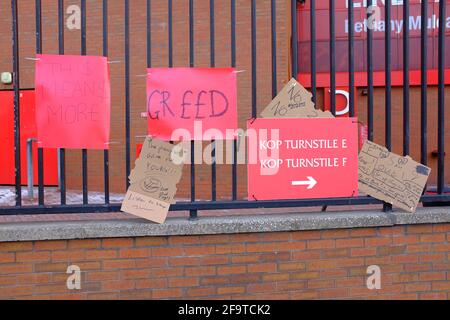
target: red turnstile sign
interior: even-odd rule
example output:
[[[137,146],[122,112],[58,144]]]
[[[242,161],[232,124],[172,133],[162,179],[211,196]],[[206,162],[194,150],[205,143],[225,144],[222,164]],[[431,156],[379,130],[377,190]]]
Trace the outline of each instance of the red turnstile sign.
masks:
[[[358,124],[356,118],[339,118],[335,119],[265,119],[249,120],[248,125],[248,162],[248,192],[249,200],[313,199],[318,198],[327,198],[350,197],[358,195]]]

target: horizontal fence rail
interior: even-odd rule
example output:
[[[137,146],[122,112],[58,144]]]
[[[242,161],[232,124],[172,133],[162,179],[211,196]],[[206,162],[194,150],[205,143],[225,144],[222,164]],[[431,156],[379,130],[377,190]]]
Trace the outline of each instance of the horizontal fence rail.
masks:
[[[14,133],[15,155],[15,206],[0,208],[0,215],[112,212],[120,211],[120,204],[112,203],[110,196],[111,179],[110,152],[105,150],[103,156],[104,204],[89,204],[89,174],[87,150],[81,150],[82,203],[67,205],[67,167],[66,150],[58,149],[58,161],[60,204],[52,205],[45,204],[44,165],[44,149],[38,147],[38,205],[24,205],[22,196],[20,134],[20,62],[23,57],[20,51],[20,14],[17,0],[2,1],[0,12],[11,11],[12,56],[14,79]],[[197,219],[199,210],[303,207],[322,206],[324,210],[329,206],[380,204],[386,212],[392,209],[390,205],[369,197],[274,201],[247,201],[238,198],[239,177],[237,159],[238,141],[233,143],[233,163],[231,167],[231,200],[217,200],[217,174],[219,169],[214,160],[211,166],[211,200],[198,200],[197,193],[194,142],[191,143],[190,187],[190,199],[171,206],[170,211],[188,211],[190,219]],[[421,63],[420,110],[421,114],[420,145],[422,164],[427,165],[429,148],[427,140],[431,130],[437,130],[438,143],[437,190],[432,194],[424,193],[421,202],[437,204],[450,201],[450,193],[446,192],[445,169],[445,81],[446,37],[445,22],[439,25],[438,46],[438,122],[429,128],[427,97],[428,45],[426,28],[422,28],[420,45]],[[97,0],[101,3],[102,43],[102,56],[109,57],[111,45],[108,41],[110,30],[119,23],[123,31],[123,43],[113,43],[124,47],[123,63],[124,95],[123,115],[125,132],[124,156],[126,183],[129,187],[128,177],[132,169],[132,113],[131,109],[132,71],[132,48],[130,24],[133,20],[130,0],[122,0],[123,22],[110,20],[111,1]],[[270,80],[271,96],[275,97],[279,88],[278,74],[280,69],[278,52],[280,39],[287,35],[277,30],[278,8],[285,0],[271,0],[269,4],[269,35],[259,33],[258,1],[250,0],[250,36],[250,50],[251,68],[250,72],[251,112],[245,118],[258,118],[258,67],[264,62],[258,61],[258,39],[270,36],[270,65],[272,76]],[[336,115],[336,59],[344,59],[348,62],[349,104],[349,116],[355,116],[355,59],[355,41],[353,0],[348,0],[348,56],[338,56],[336,52],[336,1],[329,0],[329,49],[330,111]],[[299,73],[299,26],[297,6],[306,4],[310,6],[309,27],[310,39],[309,56],[313,101],[317,101],[317,27],[316,10],[318,2],[314,0],[299,1],[291,0],[285,9],[290,13],[290,71],[295,78]],[[154,25],[152,9],[155,2],[167,4],[167,67],[174,67],[174,51],[178,49],[174,39],[174,14],[178,1],[158,1],[146,0],[146,39],[140,39],[146,42],[145,50],[147,67],[152,67]],[[410,49],[409,19],[405,19],[405,31],[403,35],[403,131],[402,139],[404,156],[410,154],[411,138],[411,122],[409,75]],[[385,100],[384,111],[385,145],[389,150],[393,149],[392,129],[393,125],[392,78],[392,49],[390,28],[386,28],[384,36]],[[367,32],[367,112],[368,138],[372,141],[377,133],[374,129],[374,32],[369,28]],[[229,54],[231,67],[238,67],[237,35],[239,31],[238,19],[241,9],[236,0],[229,0]],[[187,0],[188,6],[188,22],[186,26],[186,34],[189,40],[188,67],[196,67],[197,20],[195,8],[197,1]],[[215,0],[209,0],[209,66],[217,66],[217,13]],[[65,14],[66,4],[64,0],[59,0],[55,5],[57,27],[58,53],[65,54]],[[36,54],[45,53],[44,46],[42,6],[41,0],[35,0],[35,16]],[[81,22],[80,55],[86,55],[89,23],[86,0],[80,0]],[[421,1],[421,20],[424,25],[431,9],[429,1]],[[446,21],[446,1],[439,1],[439,21]],[[384,20],[388,26],[391,19],[391,0],[386,0]],[[410,10],[410,1],[404,1],[403,16],[408,18]],[[368,0],[367,7],[374,5],[378,1]],[[213,148],[212,159],[216,156]]]

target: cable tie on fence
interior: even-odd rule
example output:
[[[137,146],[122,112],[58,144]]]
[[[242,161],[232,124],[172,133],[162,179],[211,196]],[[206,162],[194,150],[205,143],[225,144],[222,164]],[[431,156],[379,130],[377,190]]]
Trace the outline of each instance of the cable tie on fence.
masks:
[[[40,61],[40,58],[36,58],[26,57],[23,59],[27,60],[36,61]]]
[[[250,119],[250,124],[252,124],[258,119],[255,117]]]
[[[115,64],[122,63],[122,61],[118,60],[114,60],[116,61],[109,61],[106,63],[111,64]]]
[[[238,74],[239,73],[243,73],[247,71],[248,70],[235,70],[237,71],[233,71],[233,73]]]
[[[148,73],[146,74],[134,75],[137,77],[146,77],[151,75],[152,74]]]
[[[120,142],[116,141],[110,141],[112,142],[103,143],[106,145],[120,144]]]

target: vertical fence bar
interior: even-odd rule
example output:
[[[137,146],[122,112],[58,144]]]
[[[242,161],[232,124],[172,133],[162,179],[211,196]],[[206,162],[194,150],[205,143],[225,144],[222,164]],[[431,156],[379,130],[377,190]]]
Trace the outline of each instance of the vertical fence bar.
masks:
[[[291,54],[292,71],[292,75],[296,80],[298,77],[298,31],[297,26],[298,28],[297,9],[297,0],[291,0],[291,38],[292,36],[291,43]]]
[[[45,196],[44,191],[44,155],[43,148],[38,148],[38,204],[42,206],[45,204],[44,197]],[[42,51],[42,9],[41,0],[35,0],[36,30],[36,53],[41,55]]]
[[[403,18],[404,22],[403,33],[403,152],[405,156],[410,154],[410,149],[410,103],[409,86],[410,82],[409,75],[409,38],[410,34],[409,30],[410,28],[409,17],[410,13],[409,4],[409,0],[405,0],[403,4]]]
[[[391,48],[391,28],[385,28],[385,145],[388,150],[392,151],[392,113],[391,109],[392,103],[392,88],[391,73],[392,69]],[[391,0],[386,0],[385,5],[385,24],[386,26],[390,25],[391,17]],[[388,203],[384,203],[383,208],[383,212],[388,212],[392,211],[392,205]]]
[[[428,80],[427,75],[427,60],[428,56],[427,52],[428,48],[428,39],[427,35],[428,31],[427,25],[428,17],[428,1],[422,1],[421,6],[421,26],[423,26],[421,29],[421,163],[427,166],[427,117],[427,84]]]
[[[391,28],[386,28],[385,31],[385,133],[385,145],[388,150],[392,150],[392,113],[391,109],[392,99],[392,88],[391,73],[392,69],[391,48]],[[391,16],[391,0],[386,0],[385,7],[385,17],[386,25],[390,24]]]
[[[168,0],[168,59],[169,67],[172,68],[173,66],[173,5],[172,0]]]
[[[330,41],[330,110],[333,115],[337,114],[336,113],[336,67],[335,44],[335,4],[334,0],[329,0],[329,19],[330,27],[329,25]]]
[[[349,23],[348,31],[349,29],[348,36],[348,53],[349,75],[349,116],[354,118],[355,114],[355,92],[354,69],[354,4],[353,0],[348,0],[348,25]]]
[[[335,5],[334,0],[329,0],[329,29],[330,39],[329,43],[330,59],[330,110],[333,115],[337,114],[336,113],[336,59],[335,50],[336,52],[335,43]],[[323,206],[321,211],[325,212],[328,208],[328,206]]]
[[[215,0],[210,0],[210,65],[212,69],[216,66],[215,61]],[[216,141],[213,140],[211,143],[212,148],[211,152],[212,164],[211,178],[212,190],[212,201],[217,201],[217,176],[216,153]]]
[[[13,79],[14,87],[14,137],[15,159],[15,182],[16,202],[16,206],[22,206],[21,169],[21,160],[20,129],[20,85],[19,40],[18,10],[17,0],[11,0],[12,16],[12,30],[13,64],[13,69],[14,75]]]
[[[277,46],[277,37],[276,18],[277,20],[276,2],[275,0],[271,0],[271,50],[272,72],[272,97],[274,98],[277,94],[278,89],[277,86],[277,50],[276,52]]]
[[[313,98],[312,98],[315,104],[317,100],[316,95],[317,97],[317,65],[316,60],[317,56],[316,45],[316,11],[315,13],[316,4],[315,0],[311,0],[310,7],[310,34],[311,40],[310,45],[311,57],[311,91]]]
[[[438,79],[439,77],[438,86],[438,193],[443,195],[445,188],[445,56],[446,52],[445,52],[446,10],[446,1],[441,0],[439,4],[439,27],[438,44],[439,42],[438,51],[439,51],[438,58]]]
[[[374,136],[374,99],[373,76],[373,30],[372,26],[368,26],[367,35],[367,71],[368,99],[367,103],[368,111],[368,139],[373,142]],[[373,0],[368,0],[367,5],[367,9],[372,8],[373,4]],[[370,10],[367,10],[367,18],[368,20],[371,16]]]
[[[256,30],[256,0],[252,0],[251,3],[251,44],[252,66],[252,118],[257,118],[257,61],[257,53]]]
[[[131,170],[131,134],[130,111],[130,73],[130,29],[129,25],[130,21],[130,15],[129,0],[125,0],[125,102],[126,140],[126,187],[128,188],[130,184],[129,181],[129,177]]]
[[[65,149],[59,149],[59,182],[61,201],[61,205],[66,205],[66,179],[65,156]],[[59,54],[63,56],[65,52],[64,37],[64,0],[58,0],[58,38]]]
[[[86,149],[82,149],[82,178],[83,200],[83,204],[88,204],[88,154]],[[81,55],[84,56],[87,54],[86,33],[86,0],[81,0]]]
[[[146,9],[147,7],[147,15],[146,20],[147,26],[146,30],[147,36],[147,48],[146,46],[147,52],[147,68],[151,68],[152,66],[152,7],[151,9],[152,4],[151,0],[147,0]]]
[[[108,42],[108,0],[103,0],[102,12],[103,14],[103,56],[108,57],[109,53]],[[104,150],[104,188],[105,204],[109,204],[110,202],[109,176],[109,150]]]
[[[189,56],[190,66],[192,69],[195,65],[195,56],[194,33],[194,0],[189,0]],[[191,198],[191,202],[196,202],[196,191],[195,168],[195,141],[193,140],[190,145],[191,149],[191,163],[190,170]],[[198,217],[198,210],[190,210],[190,220],[196,220]]]
[[[231,0],[231,66],[236,69],[236,10],[236,0]],[[235,201],[237,200],[237,173],[238,151],[238,139],[242,137],[237,137],[233,142],[233,154],[232,177],[232,200]]]

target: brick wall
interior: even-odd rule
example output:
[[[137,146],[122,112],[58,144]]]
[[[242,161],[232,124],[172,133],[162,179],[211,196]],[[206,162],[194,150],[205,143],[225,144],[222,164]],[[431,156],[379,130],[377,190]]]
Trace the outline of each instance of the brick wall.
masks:
[[[175,299],[219,298],[224,299],[330,299],[336,298],[391,299],[450,299],[450,224],[377,228],[247,234],[83,240],[0,243],[0,299],[20,298],[33,299]],[[82,290],[69,292],[66,287],[68,265],[78,265],[82,271]],[[369,265],[379,265],[381,269],[382,290],[371,291],[366,288],[366,270]]]
[[[124,1],[110,1],[109,6],[109,59],[120,63],[111,64],[112,105],[111,138],[110,164],[111,192],[123,192],[125,185],[125,162],[124,25]],[[136,75],[145,74],[146,62],[146,0],[130,1],[131,85],[131,126],[132,160],[135,155],[135,145],[143,140],[140,136],[146,134],[146,120],[140,117],[141,112],[145,112],[145,79]],[[251,0],[237,0],[237,69],[246,71],[238,75],[238,106],[239,126],[245,129],[245,122],[251,115],[252,96],[251,65]],[[270,5],[270,0],[257,0],[257,107],[259,113],[270,102],[271,98]],[[33,1],[19,1],[21,88],[34,88],[34,62],[24,57],[35,57],[35,9]],[[168,67],[167,0],[154,0],[152,4],[152,67]],[[277,0],[277,36],[278,86],[280,90],[289,77],[289,25],[290,7],[287,0]],[[174,1],[173,12],[174,67],[189,67],[188,1]],[[195,0],[195,67],[210,67],[209,0]],[[229,67],[231,62],[230,33],[230,1],[215,1],[216,19],[216,67]],[[87,50],[89,55],[102,55],[102,9],[100,0],[88,0],[87,5]],[[58,54],[57,1],[42,1],[43,35],[43,53]],[[0,5],[0,21],[5,27],[0,33],[0,71],[12,71],[11,35],[9,27],[11,23],[10,2],[4,0]],[[437,91],[434,87],[429,89],[428,120],[429,165],[433,168],[429,184],[435,184],[437,179],[437,159],[430,154],[437,149]],[[420,88],[411,88],[411,157],[420,159],[420,134]],[[393,147],[395,152],[402,153],[402,88],[395,88],[393,92]],[[70,149],[67,153],[67,182],[69,188],[78,190],[82,188],[81,151]],[[89,190],[103,190],[103,152],[89,151]],[[374,96],[375,104],[374,133],[376,142],[384,145],[384,89],[377,88]],[[199,199],[211,199],[211,167],[198,165],[196,172],[196,191]],[[231,199],[231,166],[219,165],[217,169],[217,198]],[[80,54],[80,30],[65,30],[65,54]],[[357,92],[357,105],[358,117],[361,122],[367,123],[367,97],[363,96],[361,87]],[[240,165],[238,169],[238,196],[243,199],[247,195],[246,166]],[[177,196],[189,198],[190,186],[189,169],[185,171]],[[65,6],[80,4],[80,0],[65,0]],[[323,90],[319,90],[318,107],[323,105]],[[450,91],[446,92],[446,104],[450,104]],[[450,181],[450,171],[446,170],[446,181]],[[0,89],[11,89],[11,86],[0,85]],[[450,158],[446,157],[446,167],[450,166]],[[448,151],[450,139],[446,139]]]

